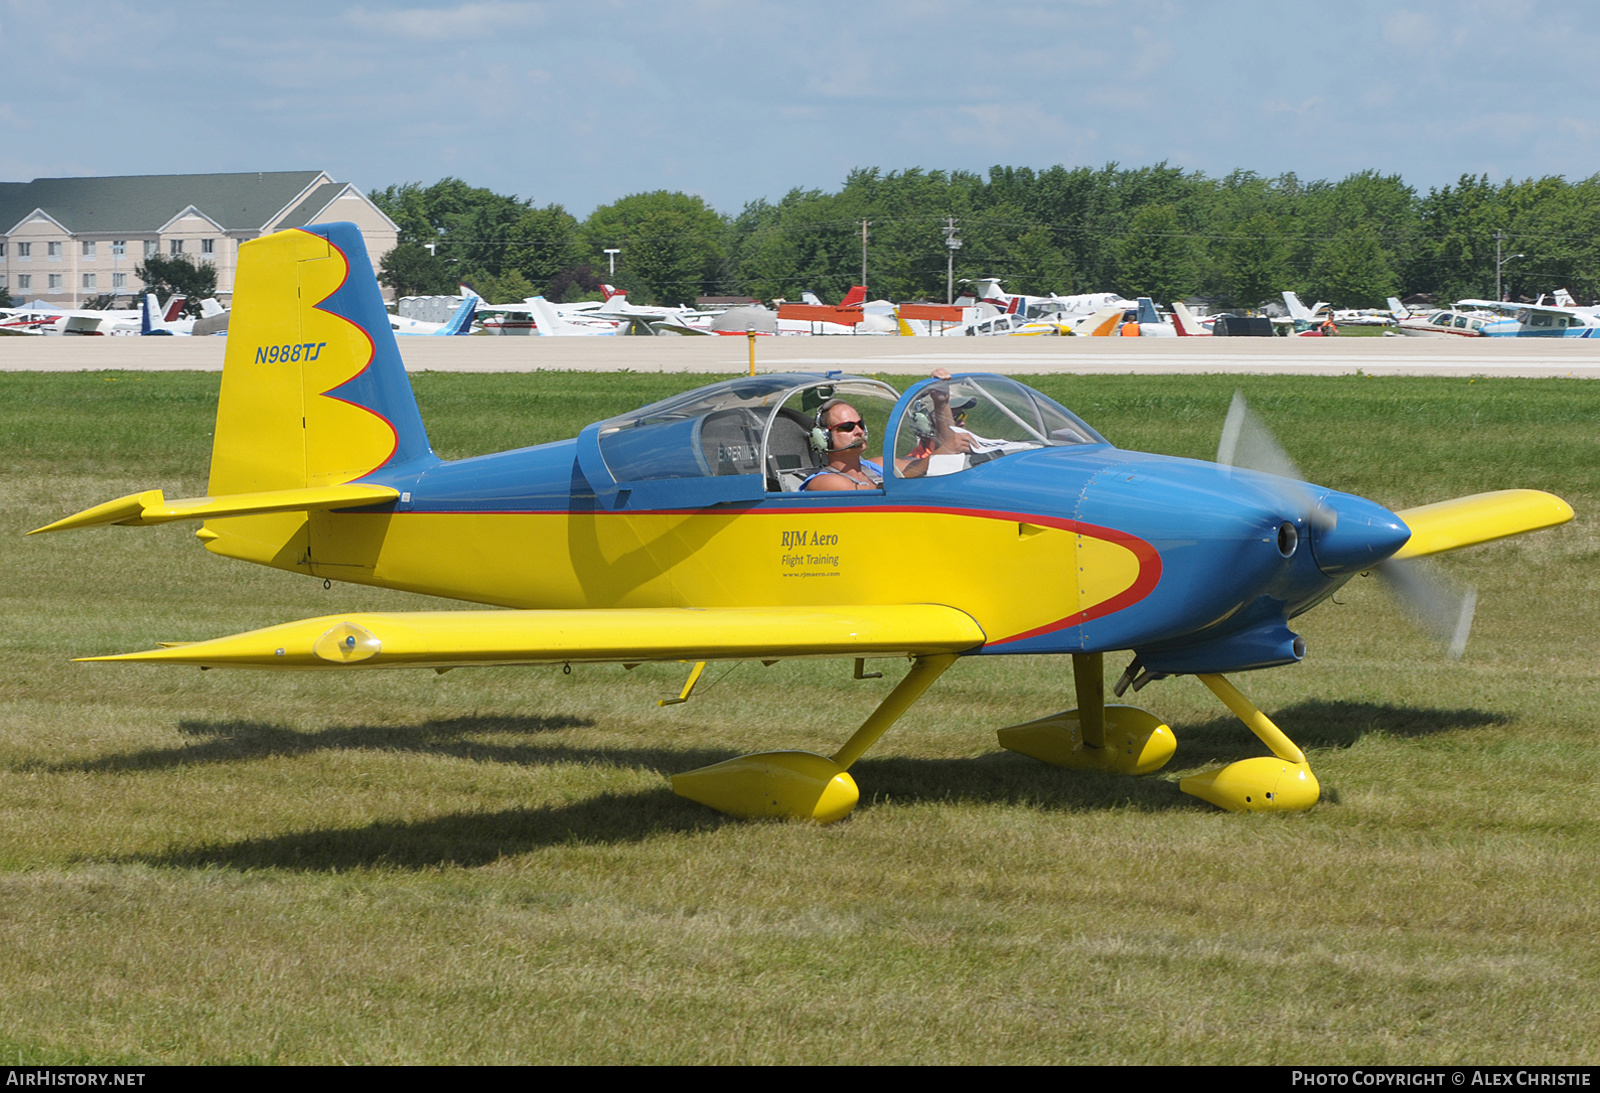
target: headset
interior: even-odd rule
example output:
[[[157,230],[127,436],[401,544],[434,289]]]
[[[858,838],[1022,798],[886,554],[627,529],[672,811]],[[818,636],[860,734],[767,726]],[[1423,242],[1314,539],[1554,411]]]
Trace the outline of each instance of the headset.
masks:
[[[837,398],[830,398],[820,404],[815,413],[813,427],[809,434],[810,444],[814,451],[826,455],[856,447],[854,443],[847,445],[843,448],[836,448],[831,445],[830,430],[823,426],[822,419],[828,410],[837,405],[844,404],[845,400]],[[861,446],[865,451],[869,437],[869,431],[863,420],[861,428],[862,435]]]

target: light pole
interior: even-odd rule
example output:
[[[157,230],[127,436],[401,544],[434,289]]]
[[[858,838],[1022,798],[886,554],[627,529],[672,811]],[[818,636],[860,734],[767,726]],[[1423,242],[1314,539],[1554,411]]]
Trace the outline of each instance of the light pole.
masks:
[[[1496,244],[1496,298],[1497,302],[1503,301],[1502,280],[1502,268],[1505,263],[1518,258],[1527,257],[1521,253],[1515,254],[1501,258],[1501,252],[1503,233],[1498,230],[1495,234]]]
[[[864,218],[861,222],[861,279],[860,283],[864,288],[867,283],[867,255],[868,229],[870,222]]]
[[[609,277],[614,280],[615,276],[615,267],[616,255],[620,252],[620,248],[605,248],[603,252],[608,256],[609,268]]]
[[[956,227],[955,217],[947,217],[947,225],[942,229],[946,237],[945,244],[947,248],[947,305],[953,304],[953,260],[955,251],[961,248],[963,242],[955,237]]]

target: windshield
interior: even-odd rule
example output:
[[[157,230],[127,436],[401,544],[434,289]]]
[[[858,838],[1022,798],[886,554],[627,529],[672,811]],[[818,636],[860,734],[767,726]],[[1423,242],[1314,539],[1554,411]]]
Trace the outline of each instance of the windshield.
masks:
[[[1017,382],[999,376],[970,376],[932,383],[921,389],[902,415],[895,440],[895,465],[901,477],[934,476],[958,472],[1012,453],[1046,447],[1108,443],[1073,413],[1045,396]]]

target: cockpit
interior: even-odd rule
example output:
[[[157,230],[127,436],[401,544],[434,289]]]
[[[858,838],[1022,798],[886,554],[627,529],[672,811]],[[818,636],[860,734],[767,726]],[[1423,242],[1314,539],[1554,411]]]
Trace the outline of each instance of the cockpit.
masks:
[[[886,382],[857,376],[784,373],[743,377],[691,391],[598,423],[584,430],[619,492],[640,486],[653,503],[668,503],[679,493],[686,504],[705,503],[706,499],[751,500],[763,494],[803,494],[807,482],[827,467],[831,452],[819,411],[831,398],[847,401],[866,424],[866,459],[882,463],[884,478],[915,478],[957,473],[1016,452],[1045,447],[1107,443],[1092,428],[1050,398],[1003,376],[981,375],[926,381],[913,388],[909,401]],[[709,492],[690,483],[721,479],[729,488]]]

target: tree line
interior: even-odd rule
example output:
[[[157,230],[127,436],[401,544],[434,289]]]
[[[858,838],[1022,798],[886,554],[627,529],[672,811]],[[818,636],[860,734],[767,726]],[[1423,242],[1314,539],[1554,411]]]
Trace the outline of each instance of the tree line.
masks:
[[[1201,296],[1230,307],[1254,307],[1287,289],[1343,307],[1382,306],[1386,297],[1427,293],[1441,300],[1494,296],[1498,261],[1505,295],[1515,300],[1566,287],[1583,303],[1600,297],[1600,175],[1574,183],[1558,177],[1496,183],[1477,175],[1421,194],[1398,176],[1364,170],[1332,183],[1236,171],[1217,179],[1167,165],[1127,169],[1114,163],[1098,169],[993,167],[988,173],[857,169],[836,192],[794,189],[775,203],[757,199],[730,217],[688,193],[661,191],[631,195],[596,209],[582,222],[565,209],[472,187],[456,178],[391,186],[370,196],[400,227],[399,245],[383,261],[381,279],[400,295],[451,294],[465,280],[495,302],[541,294],[558,302],[597,297],[601,281],[611,281],[637,301],[676,305],[706,294],[796,299],[806,289],[837,300],[860,278],[865,221],[867,283],[874,298],[943,300],[946,292],[948,224],[955,220],[955,278],[1000,277],[1010,292],[1069,294],[1110,290],[1164,301]],[[615,277],[609,276],[607,249],[617,249]]]

